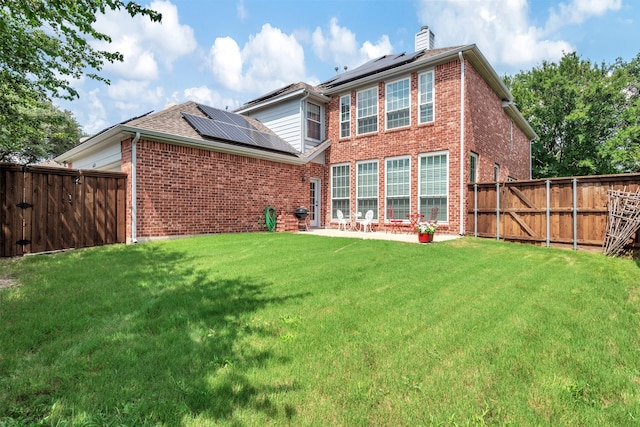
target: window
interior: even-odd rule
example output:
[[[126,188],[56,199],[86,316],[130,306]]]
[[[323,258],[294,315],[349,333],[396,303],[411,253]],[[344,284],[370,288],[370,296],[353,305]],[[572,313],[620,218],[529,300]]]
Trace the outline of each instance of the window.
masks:
[[[377,132],[378,128],[378,89],[377,87],[362,91],[357,93],[357,134],[361,134]]]
[[[311,139],[317,140],[321,140],[321,110],[320,106],[311,103],[307,103],[307,137]]]
[[[473,183],[477,182],[477,175],[478,155],[475,153],[471,153],[470,156],[470,176],[469,180],[472,184]]]
[[[371,210],[374,212],[374,219],[378,218],[378,161],[361,162],[357,164],[357,211],[365,215],[366,211]]]
[[[386,207],[389,219],[405,219],[410,213],[410,160],[407,156],[406,158],[395,158],[386,160],[386,169],[385,173],[386,179]]]
[[[419,123],[426,123],[434,121],[434,74],[433,70],[419,75]]]
[[[500,172],[500,167],[498,164],[494,164],[494,175],[493,179],[495,183],[496,182],[499,180]]]
[[[437,220],[441,222],[446,222],[448,217],[448,153],[438,153],[420,156],[420,184],[419,188],[420,208],[420,212],[428,218],[433,207],[438,208]]]
[[[348,218],[350,211],[350,165],[345,164],[343,165],[337,165],[332,167],[331,186],[332,208],[332,219],[337,219],[337,210],[342,210],[343,214]]]
[[[345,95],[340,98],[340,126],[341,124],[340,137],[345,138],[350,136],[351,112],[351,95]]]
[[[386,123],[387,129],[391,129],[410,125],[410,81],[408,77],[407,79],[387,84],[385,93],[386,101]]]

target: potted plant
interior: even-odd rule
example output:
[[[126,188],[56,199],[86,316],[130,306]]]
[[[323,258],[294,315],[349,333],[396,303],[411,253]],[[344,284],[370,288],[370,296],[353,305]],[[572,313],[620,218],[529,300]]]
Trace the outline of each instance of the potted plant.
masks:
[[[438,226],[437,222],[431,221],[424,221],[420,222],[416,225],[416,229],[418,233],[419,241],[422,243],[429,243],[433,241],[433,236],[436,231]]]

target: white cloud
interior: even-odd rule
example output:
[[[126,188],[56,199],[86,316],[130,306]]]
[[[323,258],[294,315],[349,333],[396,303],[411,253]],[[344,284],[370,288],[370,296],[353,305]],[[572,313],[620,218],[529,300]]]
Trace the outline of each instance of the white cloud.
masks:
[[[206,86],[200,86],[185,89],[181,91],[174,92],[171,97],[171,102],[181,103],[187,101],[192,101],[222,109],[229,108],[229,110],[233,110],[241,105],[239,101],[227,97],[223,97],[219,92],[212,90]]]
[[[235,89],[240,88],[243,78],[242,74],[243,62],[242,55],[239,47],[235,40],[230,37],[217,38],[210,50],[210,58],[213,76],[225,87]]]
[[[594,16],[600,16],[610,11],[615,11],[620,9],[622,5],[622,0],[572,0],[568,3],[559,3],[558,10],[552,9],[548,20],[546,26],[547,31],[551,31],[569,24],[579,24]]]
[[[248,16],[248,12],[246,8],[245,4],[243,0],[240,0],[237,6],[237,14],[238,18],[242,21],[246,20]]]
[[[360,46],[354,33],[349,29],[338,24],[338,20],[335,17],[330,20],[327,36],[321,27],[317,27],[313,33],[311,38],[313,50],[317,57],[326,62],[331,62],[340,67],[344,66],[355,67],[369,60],[391,53],[393,49],[391,44],[387,35],[381,36],[375,44],[367,40]]]
[[[98,16],[95,26],[97,30],[110,35],[113,40],[110,44],[99,42],[94,43],[97,48],[112,51],[116,50],[124,54],[124,62],[111,64],[107,62],[103,68],[121,78],[130,79],[150,80],[158,78],[160,64],[165,68],[170,70],[174,61],[180,57],[194,51],[197,45],[192,28],[186,25],[180,25],[177,7],[168,1],[160,0],[154,0],[148,7],[162,13],[162,23],[151,22],[147,17],[138,16],[131,18],[126,11],[109,11],[105,14]]]
[[[436,2],[421,0],[419,16],[421,22],[431,27],[435,34],[437,47],[455,46],[476,43],[491,64],[503,64],[513,68],[533,65],[542,60],[557,60],[566,52],[574,50],[570,43],[564,40],[557,40],[548,36],[543,28],[537,28],[529,22],[528,0],[481,1],[477,0]]]
[[[209,57],[212,72],[217,81],[226,88],[239,92],[245,92],[249,91],[255,94],[262,93],[290,83],[308,79],[305,74],[304,57],[304,50],[293,35],[286,35],[279,29],[273,27],[269,24],[264,24],[260,32],[250,38],[241,50],[235,40],[229,37],[217,38],[210,50]]]

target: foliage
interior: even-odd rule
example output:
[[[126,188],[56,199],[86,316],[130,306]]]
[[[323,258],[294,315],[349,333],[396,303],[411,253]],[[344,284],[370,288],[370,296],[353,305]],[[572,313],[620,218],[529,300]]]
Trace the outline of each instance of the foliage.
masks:
[[[433,221],[422,221],[417,224],[416,227],[417,232],[423,234],[433,234],[437,231],[438,226],[437,222]]]
[[[57,97],[72,99],[77,97],[78,93],[71,85],[68,79],[79,79],[84,74],[93,79],[107,82],[107,80],[95,73],[103,68],[104,61],[112,62],[124,60],[119,52],[97,50],[90,45],[92,40],[111,42],[110,36],[93,29],[97,13],[105,13],[107,9],[116,10],[125,9],[132,17],[138,15],[148,16],[153,22],[161,21],[161,14],[132,2],[125,3],[120,0],[33,0],[29,1],[17,0],[0,0],[0,65],[2,81],[12,87],[23,86]]]
[[[638,113],[639,58],[628,64],[620,60],[611,66],[603,64],[597,65],[582,59],[575,52],[565,54],[558,63],[544,61],[541,66],[505,79],[513,94],[518,107],[540,137],[532,143],[532,165],[534,178],[617,173],[635,171],[640,165]]]
[[[0,261],[0,273],[18,278],[20,285],[0,292],[0,425],[182,425],[186,426],[293,425],[423,425],[604,426],[635,425],[640,417],[640,374],[637,361],[640,347],[638,265],[631,260],[611,259],[601,255],[468,238],[427,246],[394,242],[272,233],[209,236],[125,246],[119,245]]]
[[[132,2],[124,2],[120,0],[0,0],[0,121],[4,126],[0,135],[1,154],[25,152],[29,157],[36,153],[50,152],[49,148],[35,148],[33,142],[50,123],[40,123],[37,110],[50,98],[75,99],[78,95],[71,82],[85,75],[92,79],[109,83],[107,79],[99,75],[105,61],[112,62],[124,60],[121,53],[94,49],[92,41],[112,41],[109,36],[94,29],[97,14],[110,10],[126,10],[131,16],[142,15],[156,22],[161,20],[161,14]],[[25,142],[32,145],[24,148]]]
[[[63,111],[54,106],[49,100],[41,99],[22,99],[26,106],[18,106],[11,116],[6,125],[0,129],[0,161],[6,161],[29,164],[57,156],[77,144],[82,134],[79,125],[70,111]]]

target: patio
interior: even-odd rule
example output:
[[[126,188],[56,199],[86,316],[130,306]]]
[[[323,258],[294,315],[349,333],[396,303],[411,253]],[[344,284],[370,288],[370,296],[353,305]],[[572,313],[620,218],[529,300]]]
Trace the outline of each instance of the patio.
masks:
[[[419,243],[417,234],[415,233],[410,234],[402,233],[389,233],[381,231],[368,232],[366,233],[359,231],[346,231],[335,229],[310,228],[309,231],[301,231],[298,233],[330,237],[341,237],[367,239],[388,240],[410,243]],[[455,235],[439,233],[435,232],[433,243],[435,243],[459,238],[459,235]]]

